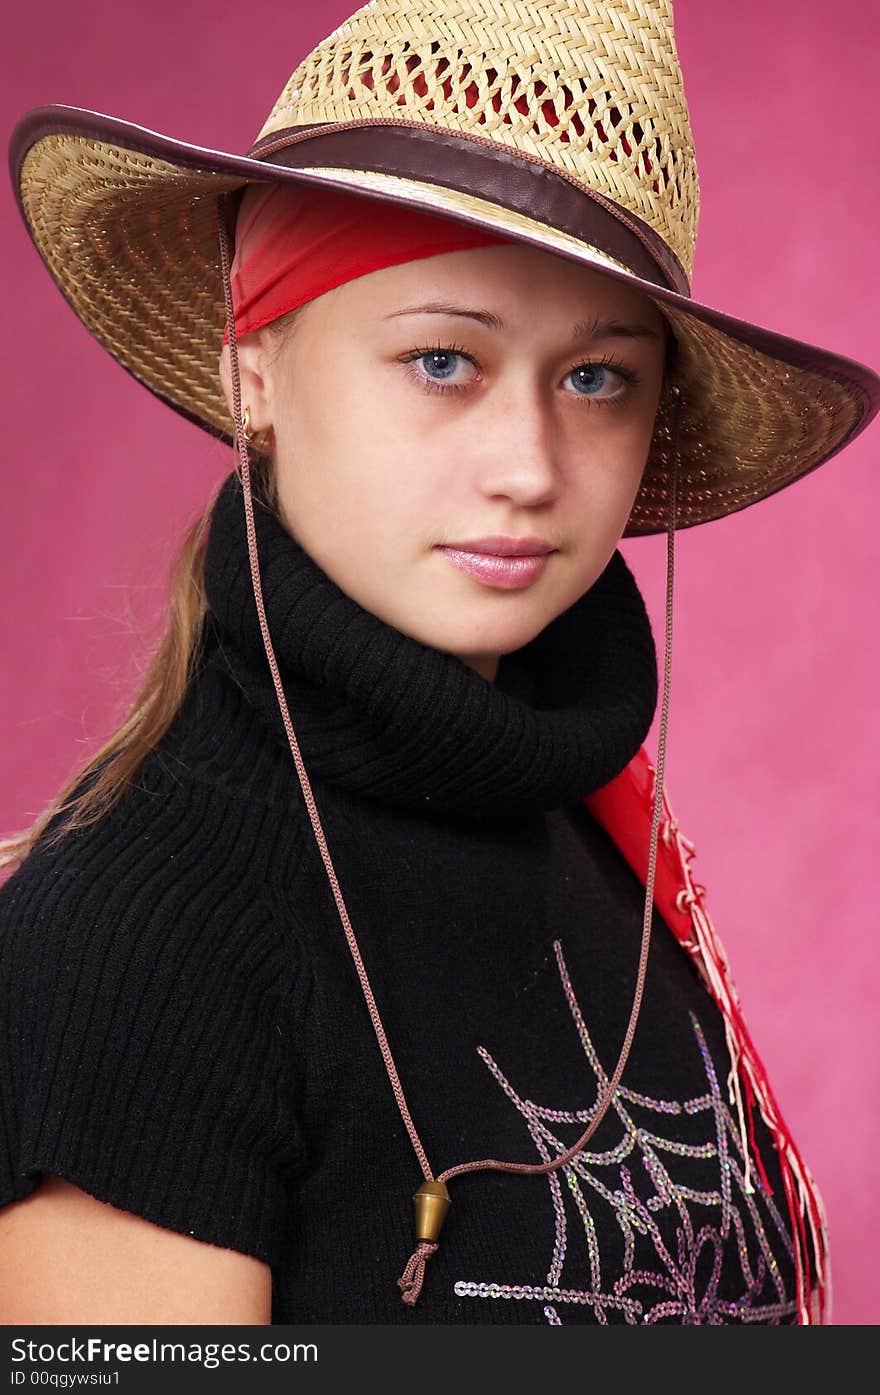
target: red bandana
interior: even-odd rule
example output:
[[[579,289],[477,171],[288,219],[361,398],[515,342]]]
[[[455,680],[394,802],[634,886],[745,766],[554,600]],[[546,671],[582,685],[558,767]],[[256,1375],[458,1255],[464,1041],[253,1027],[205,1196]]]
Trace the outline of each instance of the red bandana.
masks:
[[[378,269],[455,250],[507,243],[511,240],[456,220],[384,200],[364,198],[335,188],[306,187],[274,181],[247,186],[237,215],[235,252],[230,277],[237,336],[251,332],[338,285]],[[228,325],[222,342],[228,342]]]

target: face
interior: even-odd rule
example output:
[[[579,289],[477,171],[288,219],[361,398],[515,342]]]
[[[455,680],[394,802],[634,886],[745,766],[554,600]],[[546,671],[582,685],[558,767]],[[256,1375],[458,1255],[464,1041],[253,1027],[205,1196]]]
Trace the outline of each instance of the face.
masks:
[[[448,253],[374,272],[335,288],[303,307],[284,339],[261,330],[238,340],[243,404],[250,406],[252,430],[268,433],[284,525],[334,581],[358,603],[409,636],[458,657],[492,682],[501,656],[527,643],[590,588],[607,565],[625,529],[646,462],[662,385],[667,321],[647,297],[592,270],[524,245],[495,245]],[[224,347],[219,366],[231,412],[229,349]]]

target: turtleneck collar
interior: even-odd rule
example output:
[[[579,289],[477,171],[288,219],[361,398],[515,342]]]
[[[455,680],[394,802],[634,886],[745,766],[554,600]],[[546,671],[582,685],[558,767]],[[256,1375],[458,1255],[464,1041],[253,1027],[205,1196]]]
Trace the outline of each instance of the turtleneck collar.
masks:
[[[637,753],[653,721],[658,695],[656,652],[649,618],[635,579],[618,549],[593,587],[521,649],[500,659],[496,682],[490,682],[457,657],[409,637],[358,604],[334,582],[264,505],[253,501],[264,608],[290,716],[310,779],[326,780],[364,797],[418,810],[469,817],[574,803],[614,778]],[[264,647],[252,586],[242,487],[234,470],[222,486],[213,513],[205,561],[208,634],[214,637],[217,658],[229,669],[257,715],[293,761]]]

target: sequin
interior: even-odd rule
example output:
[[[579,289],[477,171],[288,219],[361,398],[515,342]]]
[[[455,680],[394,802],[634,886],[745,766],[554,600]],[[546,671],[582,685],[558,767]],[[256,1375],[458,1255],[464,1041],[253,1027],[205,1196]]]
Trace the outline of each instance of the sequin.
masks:
[[[778,1260],[784,1252],[790,1264],[795,1250],[780,1211],[761,1181],[748,1174],[738,1119],[722,1091],[719,1074],[697,1017],[690,1013],[696,1059],[700,1060],[707,1088],[687,1100],[655,1099],[620,1086],[606,1117],[617,1117],[620,1141],[600,1150],[581,1149],[563,1168],[543,1175],[552,1197],[554,1226],[549,1267],[544,1285],[467,1279],[454,1282],[457,1297],[541,1303],[548,1325],[563,1325],[558,1309],[573,1305],[589,1307],[599,1325],[618,1315],[631,1326],[673,1322],[687,1325],[774,1324],[795,1319],[798,1304],[786,1291]],[[522,1115],[541,1161],[549,1161],[572,1146],[553,1129],[556,1124],[579,1125],[581,1133],[592,1111],[549,1108],[521,1096],[489,1052],[481,1045],[476,1051],[507,1097]],[[555,942],[557,969],[586,1060],[601,1093],[610,1079],[597,1055],[568,974],[560,941]],[[705,1119],[709,1136],[697,1144],[662,1132],[638,1118],[643,1113],[659,1117]],[[605,1207],[611,1210],[623,1240],[623,1262],[615,1276],[610,1274],[611,1261],[601,1253],[596,1218]],[[718,1185],[698,1190],[674,1179],[676,1158],[700,1159],[713,1166]],[[734,1253],[742,1290],[732,1299],[718,1293],[725,1256]],[[568,1256],[575,1273],[590,1275],[586,1287],[565,1286],[562,1273]],[[581,1258],[577,1226],[570,1237],[566,1197],[580,1223],[586,1254]]]

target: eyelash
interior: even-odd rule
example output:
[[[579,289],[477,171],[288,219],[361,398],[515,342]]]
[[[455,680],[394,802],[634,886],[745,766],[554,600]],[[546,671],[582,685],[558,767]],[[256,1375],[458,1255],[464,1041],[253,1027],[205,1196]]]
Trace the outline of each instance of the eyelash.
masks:
[[[631,388],[640,382],[640,375],[622,363],[612,355],[605,354],[602,358],[581,361],[572,367],[566,376],[582,367],[602,366],[608,367],[621,376]],[[414,349],[402,359],[403,363],[415,363],[428,354],[437,353],[457,355],[475,365],[475,359],[458,344],[437,343]],[[412,368],[405,376],[413,380],[424,392],[444,395],[464,391],[470,385],[460,384],[443,384]],[[604,407],[617,405],[629,395],[627,391],[621,391],[610,398],[598,398],[587,395],[573,394],[587,405]]]

